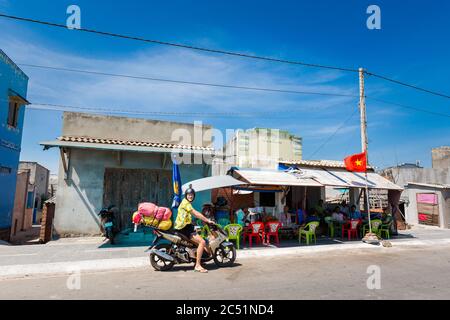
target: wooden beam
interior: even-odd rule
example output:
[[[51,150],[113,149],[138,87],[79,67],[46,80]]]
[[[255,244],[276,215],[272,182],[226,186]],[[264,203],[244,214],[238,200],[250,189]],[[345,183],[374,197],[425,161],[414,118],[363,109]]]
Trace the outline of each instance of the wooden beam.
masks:
[[[121,151],[117,151],[116,154],[117,165],[118,164],[120,167],[122,164],[122,153]]]

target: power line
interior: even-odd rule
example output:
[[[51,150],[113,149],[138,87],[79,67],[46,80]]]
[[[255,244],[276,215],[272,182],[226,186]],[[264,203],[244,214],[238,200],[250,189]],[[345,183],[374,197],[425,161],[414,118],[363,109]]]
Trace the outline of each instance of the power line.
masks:
[[[308,157],[306,158],[310,159],[322,149],[330,140],[334,138],[334,137],[340,130],[344,128],[344,127],[354,116],[358,111],[358,110],[359,109],[355,108],[354,112],[342,123],[316,150]]]
[[[247,54],[236,52],[214,49],[192,46],[183,44],[144,38],[113,33],[90,29],[81,28],[71,29],[73,30],[125,39],[157,44],[182,48],[206,52],[255,59],[296,65],[300,65],[308,67],[320,68],[344,71],[349,72],[359,72],[358,69],[338,67],[318,64],[308,63],[297,61],[282,59],[260,56]],[[401,85],[434,95],[446,98],[450,98],[449,95],[423,88],[380,75],[364,70],[364,72],[368,75],[372,76]],[[43,25],[61,28],[68,29],[66,25],[59,24],[50,22],[21,17],[3,14],[0,13],[0,17],[21,21],[29,22]]]
[[[396,80],[383,76],[369,72],[366,71],[365,73],[370,76],[372,76],[394,83],[404,86],[408,87],[424,92],[438,96],[446,98],[450,98],[450,95],[445,94],[423,88],[403,82]]]
[[[275,62],[318,68],[337,70],[349,72],[358,72],[358,69],[344,68],[340,67],[317,64],[274,58],[247,54],[236,52],[193,46],[183,44],[144,38],[119,34],[84,28],[77,28],[72,30],[83,32],[103,35],[113,37],[150,43],[175,47],[188,49],[212,53],[221,54],[240,57]],[[45,21],[15,16],[3,14],[0,13],[0,17],[21,21],[29,22],[43,25],[61,28],[68,29],[66,25],[58,24]]]
[[[234,89],[238,89],[260,91],[270,92],[287,93],[295,94],[314,95],[329,96],[352,97],[360,97],[357,95],[345,94],[331,93],[304,91],[277,89],[256,87],[242,86],[231,85],[212,83],[178,80],[158,78],[139,76],[119,74],[100,72],[95,71],[65,68],[19,63],[18,65],[27,67],[36,68],[46,69],[58,71],[71,72],[104,76],[127,78],[142,80],[156,81],[160,82],[164,82],[202,86],[217,87]]]
[[[41,103],[33,103],[26,108],[32,109],[56,111],[82,110],[96,112],[102,112],[114,114],[123,114],[146,115],[158,116],[179,117],[202,117],[213,118],[217,117],[224,118],[264,118],[266,117],[271,119],[276,118],[292,118],[292,114],[287,113],[283,114],[280,112],[255,112],[251,113],[237,112],[172,112],[146,111],[141,111],[121,109],[116,109],[92,107],[84,107],[55,104]]]
[[[441,113],[437,112],[431,111],[424,109],[412,106],[410,106],[393,102],[387,101],[382,99],[374,98],[369,96],[368,99],[372,99],[371,100],[380,102],[386,104],[400,107],[417,111],[434,115],[441,116],[445,117],[450,118],[450,114]]]

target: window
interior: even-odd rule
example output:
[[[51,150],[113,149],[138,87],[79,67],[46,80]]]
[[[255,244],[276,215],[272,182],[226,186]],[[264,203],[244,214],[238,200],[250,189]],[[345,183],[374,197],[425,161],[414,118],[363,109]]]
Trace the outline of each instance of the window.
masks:
[[[13,101],[10,101],[9,104],[9,108],[7,124],[12,127],[16,128],[17,126],[18,119],[19,113],[19,107],[20,107],[18,103]]]
[[[8,167],[0,166],[0,174],[11,174],[12,170],[12,168]]]

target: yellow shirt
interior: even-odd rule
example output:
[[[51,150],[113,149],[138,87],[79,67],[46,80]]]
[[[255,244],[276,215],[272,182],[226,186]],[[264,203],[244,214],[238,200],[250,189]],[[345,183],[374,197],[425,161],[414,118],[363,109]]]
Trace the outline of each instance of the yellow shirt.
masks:
[[[191,214],[193,209],[192,205],[187,199],[183,199],[179,207],[178,208],[177,218],[176,219],[174,228],[178,230],[180,230],[184,228],[187,224],[191,224],[192,223],[192,219]]]

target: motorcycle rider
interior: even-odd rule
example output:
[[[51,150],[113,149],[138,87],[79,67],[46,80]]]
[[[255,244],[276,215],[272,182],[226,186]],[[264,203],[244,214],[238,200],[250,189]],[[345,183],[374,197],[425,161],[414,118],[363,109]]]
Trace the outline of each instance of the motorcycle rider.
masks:
[[[192,223],[192,215],[206,223],[211,224],[215,222],[205,217],[204,215],[193,208],[192,203],[195,198],[195,191],[191,186],[185,191],[185,196],[178,208],[178,212],[174,227],[177,231],[181,233],[193,241],[198,245],[197,251],[196,262],[194,269],[195,272],[207,273],[208,271],[202,267],[201,262],[201,258],[204,250],[209,251],[206,246],[206,242],[200,235],[196,233],[194,226]]]

